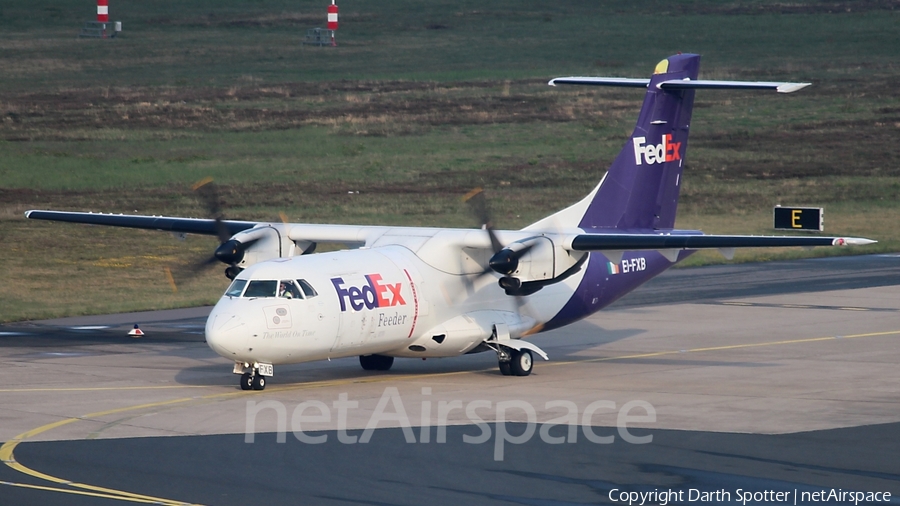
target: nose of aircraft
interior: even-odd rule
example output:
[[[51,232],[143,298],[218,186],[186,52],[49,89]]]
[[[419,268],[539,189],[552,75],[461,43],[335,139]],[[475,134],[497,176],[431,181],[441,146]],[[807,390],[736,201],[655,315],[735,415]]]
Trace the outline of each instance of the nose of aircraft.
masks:
[[[244,348],[248,338],[244,321],[240,316],[229,312],[218,311],[215,307],[209,316],[205,329],[205,335],[208,346],[219,355],[228,358],[233,358]]]

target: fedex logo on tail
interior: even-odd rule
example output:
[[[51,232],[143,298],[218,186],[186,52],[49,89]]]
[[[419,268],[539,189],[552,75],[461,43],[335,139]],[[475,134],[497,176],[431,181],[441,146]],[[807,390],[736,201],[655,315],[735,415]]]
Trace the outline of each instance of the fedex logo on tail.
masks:
[[[648,165],[681,160],[681,155],[680,151],[682,142],[672,142],[672,134],[665,134],[662,138],[662,143],[655,145],[647,145],[645,137],[633,137],[633,142],[636,165],[642,165],[642,161]]]
[[[339,277],[331,279],[339,298],[342,312],[347,310],[347,302],[354,311],[360,311],[363,307],[370,309],[402,305],[407,305],[401,294],[402,283],[393,284],[387,283],[382,283],[382,276],[378,274],[364,275],[368,283],[360,287],[351,286],[345,289],[343,279]]]

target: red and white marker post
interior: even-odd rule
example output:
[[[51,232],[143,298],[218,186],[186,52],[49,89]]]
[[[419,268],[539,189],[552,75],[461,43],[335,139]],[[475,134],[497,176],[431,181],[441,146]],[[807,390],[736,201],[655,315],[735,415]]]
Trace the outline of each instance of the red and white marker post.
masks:
[[[108,12],[108,0],[97,0],[97,22],[104,23],[108,23],[109,19]]]
[[[97,23],[103,23],[102,34],[102,38],[106,38],[106,24],[109,20],[108,11],[108,0],[97,0]]]
[[[335,32],[338,28],[338,6],[335,5],[335,0],[332,0],[332,4],[328,6],[327,23],[327,29],[331,31],[331,45],[336,47],[335,36]],[[97,0],[100,1],[107,1],[105,0]]]

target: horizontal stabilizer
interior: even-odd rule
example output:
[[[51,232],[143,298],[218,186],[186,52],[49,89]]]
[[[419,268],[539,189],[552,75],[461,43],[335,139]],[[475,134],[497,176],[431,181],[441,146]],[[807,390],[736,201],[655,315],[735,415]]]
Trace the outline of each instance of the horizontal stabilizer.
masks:
[[[25,212],[25,218],[55,221],[134,228],[209,235],[218,235],[216,220],[210,219],[185,218],[114,214],[35,210]],[[222,222],[227,228],[229,233],[234,234],[254,227],[257,222],[235,221],[223,220]]]
[[[662,89],[733,89],[756,90],[774,90],[780,93],[791,93],[811,85],[811,83],[769,82],[731,81],[703,80],[671,80],[661,82],[658,86]]]
[[[564,77],[552,79],[547,83],[551,86],[555,86],[559,84],[584,85],[605,86],[646,88],[651,80],[649,79],[615,78],[593,77]]]
[[[756,247],[802,247],[864,245],[876,242],[868,239],[858,238],[783,236],[698,235],[614,234],[583,234],[574,237],[571,243],[571,250],[582,251],[617,250],[622,251],[676,249],[722,249]]]
[[[774,90],[780,93],[791,93],[811,85],[811,83],[776,82],[738,81],[701,80],[681,79],[683,80],[669,80],[660,82],[656,86],[661,89],[725,89],[748,90]],[[552,86],[559,84],[645,88],[650,84],[650,79],[612,78],[599,77],[565,77],[552,79],[548,84]]]

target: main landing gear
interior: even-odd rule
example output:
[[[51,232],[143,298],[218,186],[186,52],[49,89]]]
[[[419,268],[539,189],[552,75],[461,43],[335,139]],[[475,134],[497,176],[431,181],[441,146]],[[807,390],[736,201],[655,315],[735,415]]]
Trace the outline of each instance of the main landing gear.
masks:
[[[508,376],[512,375],[517,376],[528,376],[532,371],[534,363],[531,351],[527,349],[517,350],[509,350],[501,347],[502,353],[499,354],[499,367],[501,374]]]
[[[394,361],[394,357],[374,354],[372,355],[363,355],[359,356],[360,365],[365,370],[387,371],[391,368]]]
[[[547,354],[534,344],[516,339],[511,339],[507,326],[502,324],[495,324],[491,336],[481,344],[496,352],[498,358],[500,373],[505,376],[527,376],[531,374],[534,365],[533,352],[545,360],[549,360]]]

